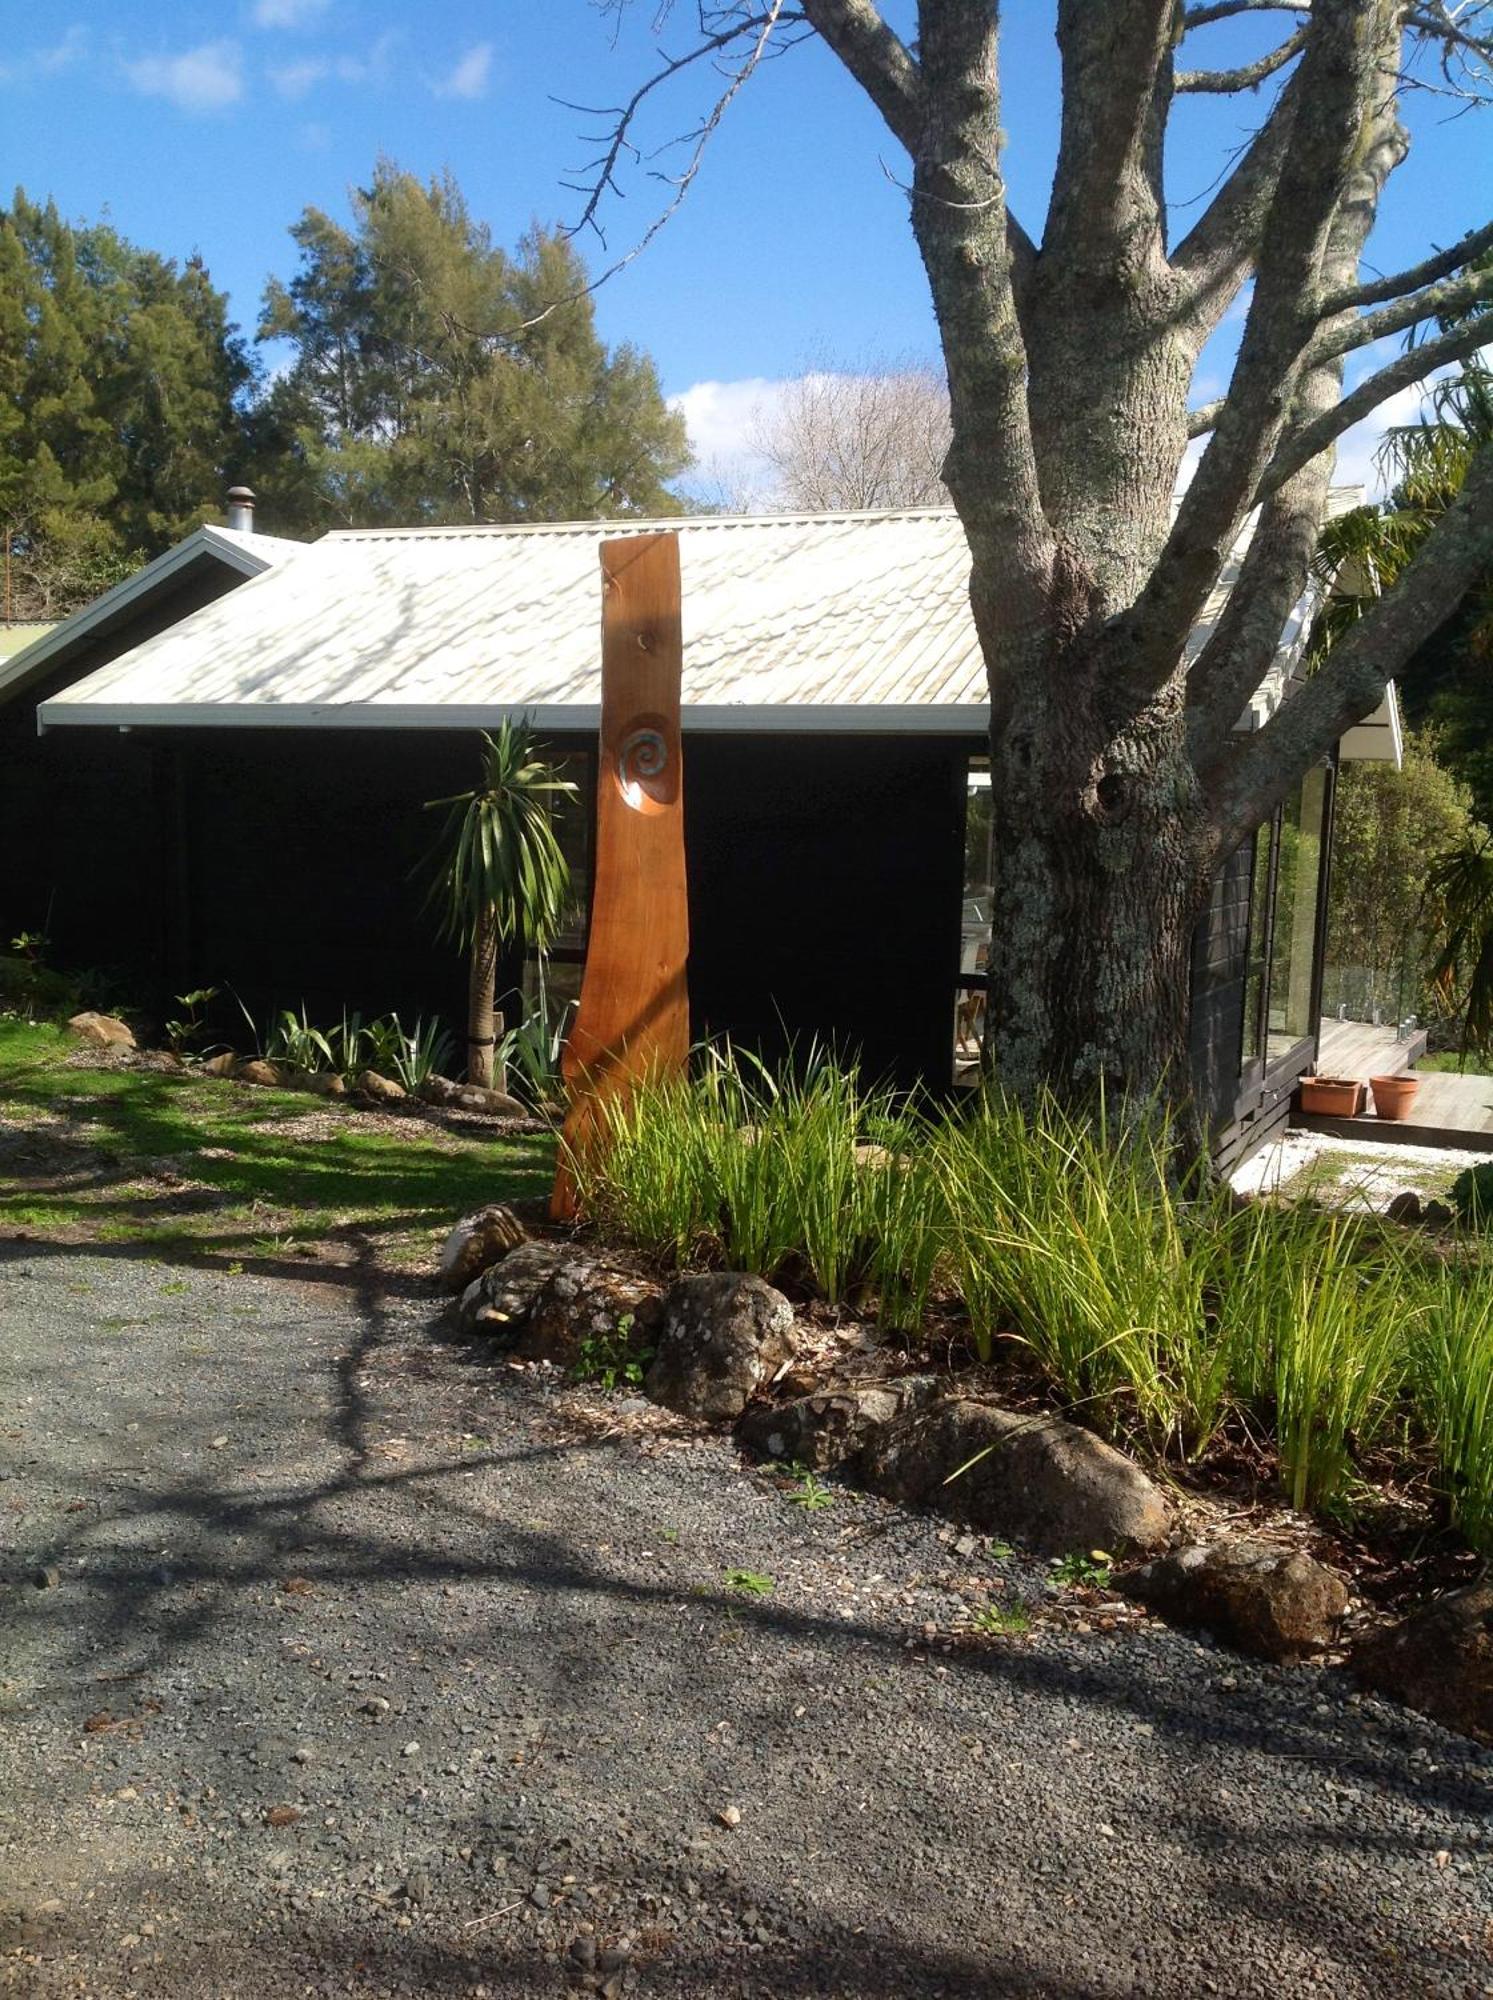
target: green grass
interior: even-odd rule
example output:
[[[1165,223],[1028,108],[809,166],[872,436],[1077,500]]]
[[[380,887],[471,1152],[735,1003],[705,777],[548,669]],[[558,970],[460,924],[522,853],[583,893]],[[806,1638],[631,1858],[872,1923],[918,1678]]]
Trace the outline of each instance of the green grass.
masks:
[[[433,1234],[482,1202],[545,1192],[552,1174],[553,1143],[546,1135],[467,1138],[413,1117],[397,1132],[350,1107],[299,1092],[251,1088],[195,1075],[73,1065],[77,1043],[51,1026],[0,1019],[0,1122],[32,1129],[35,1157],[0,1178],[0,1228],[87,1235],[92,1241],[148,1244],[165,1251],[251,1256],[291,1253],[333,1238],[358,1241],[385,1263],[407,1263],[430,1257]],[[172,1174],[189,1184],[174,1189]]]
[[[1443,1052],[1421,1056],[1415,1063],[1415,1071],[1434,1073],[1463,1073],[1473,1076],[1493,1076],[1493,1055],[1481,1054],[1460,1055],[1454,1052]]]

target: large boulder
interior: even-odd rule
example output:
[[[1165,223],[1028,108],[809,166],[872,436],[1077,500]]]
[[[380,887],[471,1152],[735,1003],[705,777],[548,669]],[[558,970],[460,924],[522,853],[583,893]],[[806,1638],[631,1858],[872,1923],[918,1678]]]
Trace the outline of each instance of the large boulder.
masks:
[[[457,1309],[464,1328],[491,1337],[501,1348],[527,1358],[553,1361],[567,1366],[584,1365],[589,1357],[605,1363],[623,1350],[646,1347],[659,1316],[660,1288],[647,1278],[569,1245],[522,1242],[468,1285]]]
[[[736,1273],[710,1273],[677,1279],[664,1298],[656,1352],[645,1381],[647,1395],[677,1412],[709,1422],[731,1422],[740,1416],[748,1401],[795,1351],[793,1309],[785,1297],[759,1277]]]
[[[529,1115],[525,1106],[507,1093],[472,1083],[461,1083],[433,1073],[420,1084],[418,1094],[425,1102],[441,1108],[462,1110],[483,1115],[503,1117],[525,1117]]]
[[[859,1475],[865,1485],[895,1501],[928,1507],[982,1531],[1014,1536],[1041,1553],[1060,1554],[1097,1547],[1112,1551],[1159,1548],[1171,1527],[1171,1509],[1157,1486],[1125,1456],[1089,1432],[1055,1417],[1016,1413],[988,1403],[952,1397],[910,1413],[871,1433],[861,1454]]]
[[[231,1073],[235,1081],[263,1087],[282,1087],[287,1082],[287,1073],[281,1065],[273,1061],[260,1058],[239,1062]]]
[[[516,1337],[542,1291],[559,1269],[575,1254],[568,1246],[555,1243],[527,1242],[469,1283],[462,1294],[458,1309],[459,1320],[466,1330],[485,1333],[503,1342]]]
[[[89,1010],[74,1015],[68,1022],[69,1029],[83,1040],[99,1048],[118,1051],[135,1049],[137,1045],[133,1032],[123,1020],[97,1011]]]
[[[448,1235],[440,1254],[438,1278],[444,1288],[454,1293],[462,1291],[483,1272],[509,1254],[526,1240],[526,1230],[507,1205],[499,1203],[486,1206],[460,1220]]]
[[[1340,1577],[1303,1552],[1242,1540],[1196,1545],[1171,1553],[1122,1579],[1120,1588],[1171,1621],[1210,1630],[1241,1650],[1272,1661],[1291,1662],[1319,1652],[1332,1643],[1350,1596]]]
[[[760,1400],[749,1405],[736,1426],[737,1443],[758,1457],[785,1461],[815,1470],[841,1469],[852,1477],[871,1438],[914,1405],[925,1404],[938,1390],[934,1377],[910,1377],[864,1386],[845,1386],[813,1393],[778,1405]]]
[[[1367,1631],[1351,1647],[1346,1664],[1365,1687],[1394,1699],[1465,1735],[1493,1744],[1493,1580],[1435,1599],[1393,1626]]]
[[[355,1087],[359,1093],[376,1104],[400,1104],[408,1097],[408,1092],[402,1084],[371,1069],[366,1069],[357,1075]]]

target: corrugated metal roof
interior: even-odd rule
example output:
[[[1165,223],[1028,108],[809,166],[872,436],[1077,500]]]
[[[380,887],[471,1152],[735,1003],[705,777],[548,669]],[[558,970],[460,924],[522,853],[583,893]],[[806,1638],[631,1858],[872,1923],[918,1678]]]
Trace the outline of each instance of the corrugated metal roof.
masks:
[[[679,533],[683,590],[685,722],[697,727],[868,728],[981,729],[986,711],[986,677],[968,601],[969,548],[956,513],[947,508],[896,512],[332,533],[50,699],[39,711],[44,724],[467,726],[526,711],[542,726],[591,727],[599,712],[600,541],[661,528]],[[1227,595],[1224,581],[1209,605],[1199,639]]]
[[[137,613],[156,591],[173,585],[198,564],[216,562],[243,576],[256,576],[289,553],[303,553],[304,543],[207,524],[58,623],[36,628],[36,636],[0,665],[0,702],[45,672],[65,665],[69,654],[83,642],[102,637]]]
[[[967,603],[968,549],[952,509],[923,512],[833,516],[763,516],[506,528],[331,533],[235,592],[131,650],[44,705],[46,723],[110,719],[132,709],[144,720],[276,720],[362,721],[449,712],[452,720],[522,709],[548,721],[571,709],[590,721],[599,705],[600,540],[660,528],[679,532],[682,573],[686,710],[699,711],[943,709],[979,707],[985,696],[984,671]]]

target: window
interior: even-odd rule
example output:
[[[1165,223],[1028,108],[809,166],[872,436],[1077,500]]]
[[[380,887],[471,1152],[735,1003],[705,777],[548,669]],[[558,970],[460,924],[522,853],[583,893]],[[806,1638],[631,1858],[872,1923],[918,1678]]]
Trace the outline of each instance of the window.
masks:
[[[1321,765],[1310,772],[1272,820],[1254,835],[1242,1054],[1243,1070],[1280,1063],[1315,1032],[1314,1004],[1319,943],[1319,908],[1330,783],[1330,770]]]
[[[1319,891],[1327,794],[1327,771],[1319,766],[1308,774],[1299,791],[1286,802],[1278,816],[1276,880],[1271,927],[1271,953],[1266,1060],[1277,1061],[1316,1030],[1312,1013]]]
[[[985,1017],[985,978],[992,932],[993,872],[993,826],[991,782],[988,759],[971,760],[967,782],[965,852],[959,971],[961,980],[955,1001],[955,1080],[972,1081],[978,1069],[983,1042]]]

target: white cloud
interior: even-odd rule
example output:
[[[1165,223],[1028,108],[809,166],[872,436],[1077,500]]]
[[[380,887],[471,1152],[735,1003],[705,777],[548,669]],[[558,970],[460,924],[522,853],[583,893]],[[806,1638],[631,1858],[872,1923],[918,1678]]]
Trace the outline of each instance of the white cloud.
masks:
[[[36,49],[0,64],[0,81],[29,81],[53,76],[72,67],[85,57],[88,46],[88,36],[85,27],[75,24],[68,28],[59,41],[49,46]]]
[[[143,95],[161,97],[188,113],[201,114],[221,110],[238,101],[243,95],[243,69],[241,49],[235,42],[219,40],[173,56],[148,57],[123,64],[130,84]]]
[[[765,504],[773,474],[750,442],[789,384],[768,378],[745,378],[732,381],[704,380],[669,398],[669,406],[684,416],[696,466],[686,482],[699,498],[735,511],[750,511]]]
[[[483,42],[474,45],[463,54],[446,77],[432,86],[435,96],[473,100],[485,95],[489,85],[493,54],[493,43]]]
[[[370,47],[366,56],[309,57],[275,67],[269,71],[270,81],[281,96],[291,100],[301,99],[319,84],[330,80],[352,87],[384,85],[391,72],[393,55],[399,39],[397,33],[390,31],[380,36]]]
[[[279,94],[288,99],[297,99],[307,94],[314,85],[330,73],[331,65],[323,60],[308,59],[271,69],[269,73],[271,82]]]
[[[330,0],[255,0],[252,17],[255,25],[263,29],[300,28],[309,24],[326,12]]]

